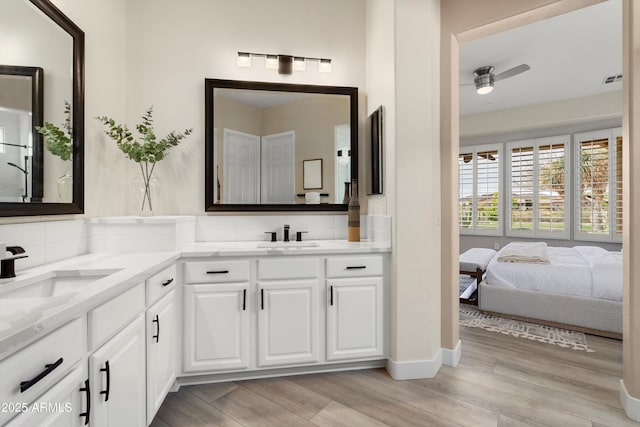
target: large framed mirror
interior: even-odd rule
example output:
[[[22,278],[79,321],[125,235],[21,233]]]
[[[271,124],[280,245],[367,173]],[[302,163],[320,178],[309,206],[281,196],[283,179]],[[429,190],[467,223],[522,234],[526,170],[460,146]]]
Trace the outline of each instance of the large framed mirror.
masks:
[[[347,209],[345,194],[352,179],[358,177],[358,135],[357,88],[349,87],[305,85],[211,79],[205,79],[205,211],[343,211]],[[322,169],[314,172],[322,176],[319,187],[304,189],[304,164],[313,159]]]
[[[10,86],[11,90],[0,90],[0,201],[0,217],[84,213],[84,32],[48,0],[1,0],[0,5],[0,38],[3,42],[0,51],[0,87]],[[35,129],[49,122],[62,130],[68,129],[67,134],[71,139],[72,150],[71,158],[66,160],[45,146],[42,135]]]

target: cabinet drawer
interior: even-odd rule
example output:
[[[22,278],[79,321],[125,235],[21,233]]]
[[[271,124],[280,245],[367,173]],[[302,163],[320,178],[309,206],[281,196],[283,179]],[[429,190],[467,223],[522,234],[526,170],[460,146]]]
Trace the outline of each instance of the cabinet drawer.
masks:
[[[0,362],[0,402],[7,405],[14,404],[31,403],[37,397],[57,383],[83,356],[85,352],[84,331],[82,319],[78,318],[68,323],[6,359]],[[3,425],[13,416],[18,414],[8,406],[7,411],[0,411],[0,425]]]
[[[316,278],[319,276],[320,262],[319,258],[279,258],[275,259],[262,259],[258,260],[258,280],[297,279]]]
[[[348,277],[383,276],[383,256],[360,256],[358,257],[345,257],[327,258],[327,278]]]
[[[144,311],[145,305],[144,284],[140,283],[133,288],[123,293],[89,312],[88,317],[89,336],[90,350],[95,350],[120,329],[131,321],[138,314]]]
[[[230,282],[249,281],[249,260],[238,260],[236,261],[218,261],[196,262],[189,262],[185,263],[185,282],[190,283],[211,283]]]
[[[147,291],[147,305],[150,306],[175,287],[176,279],[176,265],[171,265],[160,272],[147,279],[146,283]]]

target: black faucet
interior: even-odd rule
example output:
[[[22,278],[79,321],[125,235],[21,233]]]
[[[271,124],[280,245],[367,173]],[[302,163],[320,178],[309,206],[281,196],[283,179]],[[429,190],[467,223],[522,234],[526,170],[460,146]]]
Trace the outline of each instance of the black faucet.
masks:
[[[285,242],[289,242],[289,234],[290,226],[286,224],[284,226],[284,234],[283,241]]]
[[[28,255],[21,255],[25,253],[25,251],[22,247],[16,246],[12,246],[10,247],[6,247],[7,251],[11,252],[14,256],[6,258],[0,260],[0,279],[8,278],[12,278],[16,276],[15,271],[15,260],[28,257]]]

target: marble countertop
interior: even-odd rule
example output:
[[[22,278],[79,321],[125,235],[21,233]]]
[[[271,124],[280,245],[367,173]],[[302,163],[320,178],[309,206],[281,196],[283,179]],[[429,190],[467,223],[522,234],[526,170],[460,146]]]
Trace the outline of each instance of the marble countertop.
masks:
[[[184,248],[180,252],[183,257],[231,256],[271,256],[294,255],[322,255],[379,252],[391,252],[390,242],[371,242],[367,241],[351,242],[344,240],[316,240],[318,241],[288,242],[245,241],[237,242],[199,242]]]
[[[73,318],[81,315],[143,281],[150,276],[169,265],[179,258],[179,253],[172,252],[117,255],[111,254],[88,254],[19,272],[16,278],[0,280],[0,360],[38,337],[44,332],[55,329]],[[116,270],[112,274],[84,285],[80,289],[52,296],[21,296],[19,291],[34,282],[44,280],[54,272],[64,272],[65,276],[83,275],[108,272]]]
[[[322,240],[305,242],[204,242],[196,243],[177,252],[114,254],[99,253],[83,255],[19,272],[16,278],[0,280],[0,360],[50,331],[96,307],[141,282],[181,258],[227,256],[257,256],[322,255],[391,252],[389,242],[350,242],[338,240]],[[74,288],[69,288],[60,293],[46,296],[20,291],[35,283],[42,283],[57,274],[80,281],[88,276],[97,278]]]

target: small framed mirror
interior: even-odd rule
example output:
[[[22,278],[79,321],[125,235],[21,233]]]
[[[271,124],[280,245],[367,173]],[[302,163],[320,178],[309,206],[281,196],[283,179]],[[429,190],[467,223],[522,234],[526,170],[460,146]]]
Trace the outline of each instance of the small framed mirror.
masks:
[[[303,190],[318,190],[323,189],[323,174],[322,165],[323,159],[314,159],[310,160],[303,160]]]

